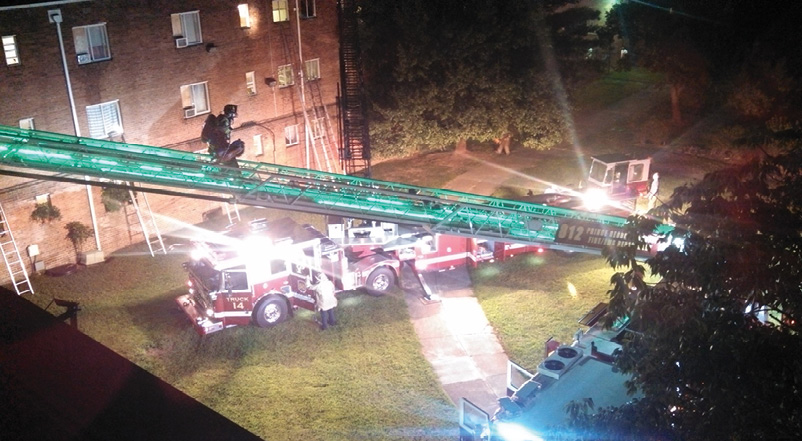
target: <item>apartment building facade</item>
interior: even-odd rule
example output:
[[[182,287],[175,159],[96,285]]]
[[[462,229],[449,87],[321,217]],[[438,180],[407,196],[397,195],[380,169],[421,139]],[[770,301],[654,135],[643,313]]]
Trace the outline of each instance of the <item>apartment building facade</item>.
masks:
[[[206,152],[199,135],[207,115],[220,113],[226,104],[236,104],[239,112],[230,137],[244,140],[247,149],[241,159],[336,171],[337,139],[337,95],[339,76],[337,1],[333,0],[65,0],[0,8],[0,34],[5,52],[0,70],[0,124],[196,152]],[[47,268],[75,261],[75,251],[65,236],[65,223],[78,221],[95,228],[94,244],[85,246],[109,253],[143,239],[127,205],[118,212],[105,212],[100,189],[76,184],[17,178],[0,174],[0,204],[22,255],[32,245],[37,245],[40,255],[30,258],[45,262]],[[159,229],[167,233],[182,223],[198,223],[208,214],[221,211],[220,203],[172,196],[148,195],[151,210],[159,215]],[[61,210],[61,219],[42,224],[31,221],[30,213],[41,203],[50,203]]]

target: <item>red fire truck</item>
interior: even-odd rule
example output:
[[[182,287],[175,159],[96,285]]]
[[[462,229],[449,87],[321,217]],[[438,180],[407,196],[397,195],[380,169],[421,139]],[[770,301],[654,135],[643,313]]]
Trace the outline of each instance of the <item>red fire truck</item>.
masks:
[[[470,238],[429,233],[419,228],[400,228],[394,224],[369,222],[353,228],[339,221],[329,225],[329,237],[309,225],[299,225],[287,218],[271,222],[258,220],[231,230],[212,239],[193,241],[192,260],[183,265],[189,274],[188,285],[189,293],[175,299],[190,319],[199,334],[206,335],[232,326],[252,324],[262,327],[270,327],[287,319],[295,308],[315,309],[315,297],[308,286],[318,271],[324,272],[333,280],[338,291],[363,288],[372,295],[381,295],[392,289],[400,274],[402,265],[408,264],[413,272],[446,270],[467,264],[472,265],[485,260],[502,259],[521,252],[534,250],[534,246],[513,246]]]

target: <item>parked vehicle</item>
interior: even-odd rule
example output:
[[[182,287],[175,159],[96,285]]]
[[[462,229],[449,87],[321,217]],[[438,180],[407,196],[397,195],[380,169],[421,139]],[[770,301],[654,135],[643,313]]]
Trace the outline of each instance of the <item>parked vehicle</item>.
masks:
[[[234,228],[210,240],[193,241],[192,259],[183,265],[190,275],[187,282],[189,293],[175,299],[202,336],[233,326],[252,324],[262,327],[274,326],[290,317],[296,308],[315,310],[315,297],[308,287],[318,271],[326,273],[339,291],[362,289],[373,295],[383,295],[395,286],[405,263],[415,275],[420,271],[441,271],[494,259],[503,259],[522,252],[539,251],[539,246],[497,243],[472,238],[429,233],[421,228],[403,227],[388,223],[366,222],[356,228],[337,219],[329,225],[329,237],[310,225],[299,225],[287,218],[272,222],[259,220]]]

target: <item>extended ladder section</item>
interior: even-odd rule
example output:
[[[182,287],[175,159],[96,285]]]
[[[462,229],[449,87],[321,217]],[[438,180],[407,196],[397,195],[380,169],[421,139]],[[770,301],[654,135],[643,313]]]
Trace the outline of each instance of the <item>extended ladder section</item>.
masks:
[[[342,127],[342,140],[340,144],[340,155],[343,173],[351,175],[361,175],[369,178],[371,173],[370,164],[371,154],[368,124],[365,114],[366,107],[362,80],[359,43],[355,0],[339,0],[340,58],[341,80],[342,81],[340,102]]]
[[[27,293],[33,293],[33,289],[28,274],[12,232],[7,220],[6,214],[3,210],[2,205],[0,205],[0,252],[2,252],[5,264],[15,291],[19,295]]]
[[[240,161],[240,169],[210,163],[208,156],[170,149],[84,138],[52,133],[0,126],[0,173],[21,176],[7,167],[28,168],[50,172],[46,175],[24,176],[39,179],[48,179],[101,185],[95,181],[84,181],[83,175],[101,178],[191,190],[178,193],[182,196],[208,198],[191,191],[208,191],[230,195],[230,201],[240,204],[423,226],[434,232],[467,236],[483,239],[543,245],[552,248],[599,253],[605,245],[623,245],[625,238],[624,230],[625,218],[458,192],[249,161]],[[136,187],[142,191],[158,191],[158,188]],[[669,226],[661,226],[660,232],[671,231]]]

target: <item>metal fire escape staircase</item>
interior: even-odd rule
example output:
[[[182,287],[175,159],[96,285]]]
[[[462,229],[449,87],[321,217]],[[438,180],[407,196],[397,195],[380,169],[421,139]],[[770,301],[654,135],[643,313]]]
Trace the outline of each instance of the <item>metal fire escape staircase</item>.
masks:
[[[340,49],[341,91],[340,101],[342,124],[342,140],[340,144],[340,157],[343,173],[351,175],[371,176],[371,154],[368,122],[366,116],[366,101],[363,92],[356,6],[355,0],[339,0]]]
[[[21,256],[10,226],[8,223],[6,214],[3,210],[2,205],[0,205],[0,252],[2,252],[5,264],[15,291],[19,295],[29,293],[33,294],[33,290],[25,264],[22,260]]]
[[[335,171],[334,157],[330,153],[326,144],[325,133],[326,122],[318,115],[323,113],[317,110],[314,98],[307,99],[304,90],[306,86],[306,74],[303,60],[300,59],[296,38],[292,31],[292,27],[288,24],[280,24],[279,31],[281,37],[284,59],[292,68],[302,89],[299,93],[304,120],[304,139],[311,144],[311,151],[314,162],[316,168],[330,172]]]
[[[0,174],[39,179],[47,179],[100,186],[98,181],[86,181],[85,175],[142,184],[136,190],[240,204],[423,226],[434,232],[509,242],[535,244],[557,249],[600,253],[609,237],[621,239],[625,218],[439,189],[428,188],[358,177],[250,161],[240,161],[240,169],[209,163],[209,156],[177,150],[78,137],[60,134],[0,126]],[[48,172],[32,174],[15,169],[25,168]],[[227,195],[212,197],[206,192]],[[660,232],[672,230],[667,225]]]

